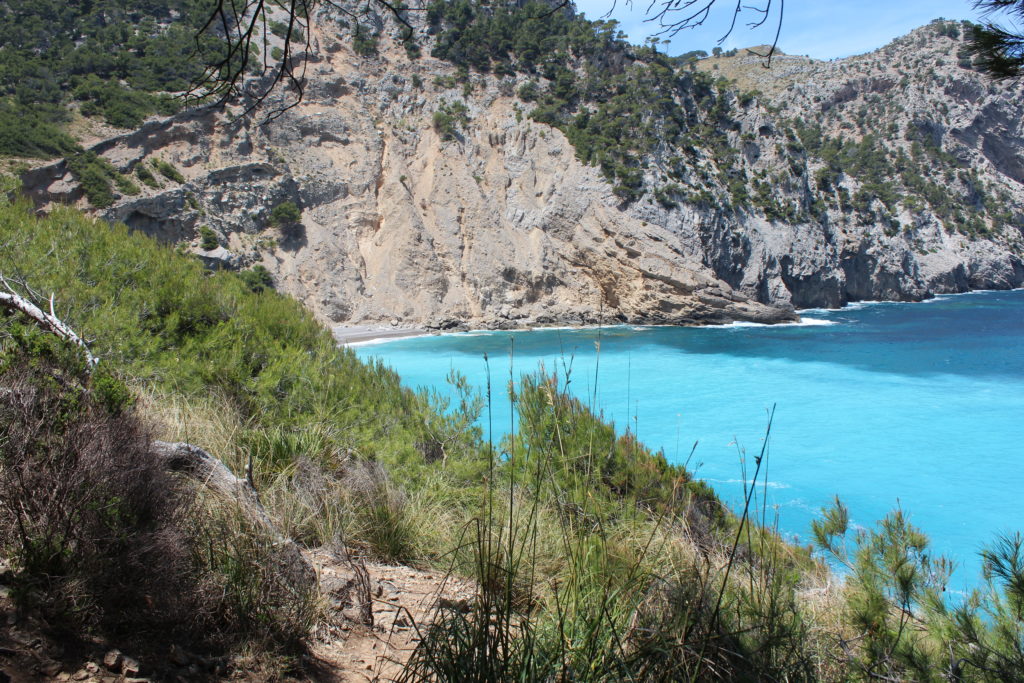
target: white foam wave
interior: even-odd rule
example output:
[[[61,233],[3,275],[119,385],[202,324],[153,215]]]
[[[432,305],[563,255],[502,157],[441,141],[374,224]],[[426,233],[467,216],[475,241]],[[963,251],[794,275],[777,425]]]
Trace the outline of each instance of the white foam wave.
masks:
[[[865,300],[861,301],[850,302],[843,307],[843,310],[860,310],[868,307],[897,304],[907,302],[880,301],[873,300]]]
[[[840,311],[840,308],[831,308],[817,307],[819,308],[796,309],[796,313],[802,316],[807,315],[825,314],[834,313]]]
[[[574,331],[592,329],[596,329],[596,326],[537,326],[533,327],[524,328],[528,331]]]
[[[721,326],[727,328],[774,327],[789,327],[793,326],[800,327],[827,326],[839,324],[838,321],[827,320],[811,318],[804,318],[799,321],[784,323],[777,323],[771,324],[742,321],[738,321]]]

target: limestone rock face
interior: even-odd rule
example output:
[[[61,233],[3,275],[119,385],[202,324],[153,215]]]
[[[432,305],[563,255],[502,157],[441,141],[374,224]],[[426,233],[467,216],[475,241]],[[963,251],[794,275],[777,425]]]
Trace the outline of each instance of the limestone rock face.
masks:
[[[303,101],[271,121],[211,110],[193,110],[99,144],[94,148],[125,173],[152,156],[173,163],[186,178],[181,185],[165,178],[138,197],[123,197],[100,215],[170,242],[188,242],[200,254],[198,227],[209,226],[226,247],[207,257],[234,268],[261,263],[272,273],[278,288],[298,298],[327,323],[401,322],[439,328],[604,323],[714,324],[737,320],[776,322],[795,319],[794,308],[837,306],[860,299],[920,300],[936,293],[1021,286],[1024,281],[1019,228],[975,240],[949,232],[926,214],[902,217],[911,228],[892,234],[881,225],[863,225],[833,210],[800,222],[770,220],[756,211],[726,210],[713,204],[680,202],[670,208],[647,198],[624,206],[598,169],[581,163],[563,133],[524,116],[512,79],[472,76],[472,94],[444,85],[452,66],[427,56],[411,62],[400,45],[381,45],[381,56],[362,59],[332,37],[337,32],[322,24],[314,29],[314,54]],[[1020,100],[993,95],[971,78],[949,81],[950,96],[964,103],[963,124],[940,134],[957,136],[973,163],[982,159],[1015,206],[1024,206]],[[747,172],[786,166],[784,123],[758,104],[744,108],[733,136]],[[880,75],[820,88],[807,101],[836,108],[896,87]],[[75,188],[60,163],[33,171],[25,184],[38,201],[76,200]],[[456,99],[466,102],[468,121],[448,140],[434,128],[433,113]],[[275,227],[271,210],[289,200],[302,209],[301,223]],[[787,180],[790,196],[810,193],[806,169],[801,178]]]

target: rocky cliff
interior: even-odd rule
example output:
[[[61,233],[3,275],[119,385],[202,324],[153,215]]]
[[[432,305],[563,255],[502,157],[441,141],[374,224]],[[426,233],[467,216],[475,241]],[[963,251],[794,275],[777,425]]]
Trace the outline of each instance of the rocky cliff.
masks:
[[[692,132],[715,123],[716,145],[697,137],[685,150],[661,143],[643,151],[638,190],[625,199],[601,166],[584,164],[565,127],[533,121],[521,87],[555,88],[553,81],[527,73],[473,74],[426,54],[415,58],[396,40],[387,17],[370,17],[380,38],[376,55],[358,56],[352,49],[352,29],[336,16],[322,15],[314,22],[305,93],[300,103],[268,122],[263,112],[241,117],[242,106],[192,111],[147,123],[138,131],[103,141],[92,148],[126,174],[157,159],[179,169],[184,182],[162,176],[136,196],[123,196],[99,214],[192,250],[210,264],[230,268],[267,267],[279,289],[295,295],[325,321],[336,323],[395,321],[438,328],[608,322],[695,324],[745,320],[772,322],[795,319],[794,307],[836,306],[862,299],[918,300],[940,292],[1016,287],[1024,283],[1021,228],[1024,203],[1024,104],[1020,86],[992,84],[956,59],[959,41],[932,25],[874,54],[826,64],[792,57],[751,78],[767,79],[755,93],[742,80],[750,71],[735,56],[733,82],[718,82],[712,96],[699,97],[700,79],[690,65],[672,65],[679,90],[668,95],[688,112]],[[25,174],[25,186],[38,201],[85,201],[65,165],[57,162]],[[878,147],[886,161],[879,168],[852,158],[849,151]],[[272,210],[293,201],[302,211],[299,222],[274,222]],[[611,59],[624,74],[646,57],[622,48]],[[219,243],[213,250],[199,238],[204,225]],[[279,92],[270,109],[295,93]]]

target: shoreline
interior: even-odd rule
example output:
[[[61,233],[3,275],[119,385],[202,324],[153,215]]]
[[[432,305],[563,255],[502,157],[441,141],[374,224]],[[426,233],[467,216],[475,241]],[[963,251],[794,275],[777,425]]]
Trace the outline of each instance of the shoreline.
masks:
[[[640,329],[683,326],[667,324],[617,323],[608,325],[562,325],[558,324],[525,326],[512,328],[471,328],[456,330],[439,330],[420,327],[393,327],[387,324],[339,325],[331,327],[332,334],[340,346],[354,347],[373,345],[405,338],[425,336],[441,336],[463,334],[501,332],[525,332],[545,330],[572,330],[626,328]],[[1020,291],[1024,288],[1006,289],[980,289],[963,292],[940,293],[919,301],[879,300],[869,300],[851,301],[838,308],[817,308],[795,309],[801,319],[797,321],[774,323],[759,323],[744,321],[732,321],[727,323],[699,325],[694,327],[709,328],[723,328],[810,326],[827,326],[835,323],[804,316],[848,310],[854,310],[873,305],[898,304],[922,304],[940,301],[945,298],[982,293],[992,293]]]
[[[342,346],[357,346],[397,339],[432,334],[429,330],[417,327],[394,327],[387,325],[337,325],[331,327],[331,332],[337,343]]]

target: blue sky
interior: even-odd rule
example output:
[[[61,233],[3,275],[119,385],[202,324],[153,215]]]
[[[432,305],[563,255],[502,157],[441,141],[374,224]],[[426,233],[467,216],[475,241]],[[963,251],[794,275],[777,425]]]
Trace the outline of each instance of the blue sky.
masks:
[[[979,16],[969,0],[786,0],[779,46],[785,53],[829,59],[868,52],[936,18],[979,20]],[[680,32],[664,50],[673,55],[696,49],[711,50],[726,31],[735,6],[733,0],[717,0],[705,26]],[[643,21],[652,0],[635,0],[630,8],[624,0],[619,0],[612,14],[633,43],[642,43],[644,38],[658,31],[657,23]],[[770,43],[778,25],[777,14],[758,30],[751,30],[745,25],[756,17],[749,8],[741,14],[734,32],[721,44],[724,49]],[[576,0],[577,9],[591,19],[602,18],[613,6],[612,0]],[[763,5],[765,0],[743,0],[744,5]],[[655,11],[666,0],[655,0]],[[779,6],[779,0],[774,0],[772,8]]]

